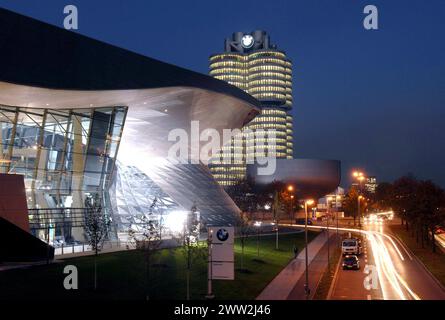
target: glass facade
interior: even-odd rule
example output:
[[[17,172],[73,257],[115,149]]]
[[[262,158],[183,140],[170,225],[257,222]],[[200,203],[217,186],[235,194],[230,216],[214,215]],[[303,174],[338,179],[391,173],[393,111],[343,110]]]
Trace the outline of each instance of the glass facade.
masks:
[[[162,226],[161,231],[163,239],[170,238],[183,228],[183,219],[194,205],[199,211],[202,225],[215,226],[233,225],[237,220],[239,210],[231,199],[222,189],[214,179],[206,166],[202,164],[179,164],[168,159],[158,159],[155,164],[151,165],[149,170],[143,171],[135,166],[126,165],[118,161],[116,168],[116,175],[110,190],[111,203],[116,231],[119,241],[124,242],[128,241],[128,230],[132,229],[138,232],[144,218],[155,220]],[[151,213],[148,217],[147,212]]]
[[[275,46],[270,45],[267,33],[256,31],[251,33],[258,43],[258,47],[244,48],[236,41],[238,35],[234,33],[234,41],[226,41],[227,52],[210,56],[210,75],[236,86],[250,94],[261,102],[263,109],[260,115],[258,116],[243,129],[243,133],[233,137],[231,144],[224,146],[218,155],[211,159],[209,167],[215,178],[222,186],[230,186],[246,176],[246,159],[252,159],[259,156],[274,156],[279,159],[293,159],[293,119],[290,113],[292,106],[292,63],[286,56],[284,52],[277,50]],[[273,135],[268,135],[266,131],[273,132]],[[260,152],[257,145],[261,145]],[[264,133],[257,136],[256,133]]]
[[[121,242],[126,242],[128,239],[128,230],[132,229],[140,233],[139,226],[144,223],[144,218],[148,217],[149,212],[151,218],[159,221],[160,225],[165,227],[160,229],[161,236],[170,235],[170,231],[164,222],[172,212],[178,212],[184,209],[179,205],[167,194],[145,173],[134,166],[126,166],[118,161],[116,165],[116,174],[115,179],[110,190],[111,198],[111,204],[117,236]]]
[[[109,208],[109,198],[107,190],[112,179],[117,153],[128,108],[118,106],[112,107],[60,109],[50,107],[42,109],[7,106],[1,105],[0,110],[0,172],[4,173],[24,175],[31,231],[34,235],[51,242],[59,238],[65,241],[76,240],[83,240],[82,218],[85,196],[98,193],[104,204],[103,208]]]

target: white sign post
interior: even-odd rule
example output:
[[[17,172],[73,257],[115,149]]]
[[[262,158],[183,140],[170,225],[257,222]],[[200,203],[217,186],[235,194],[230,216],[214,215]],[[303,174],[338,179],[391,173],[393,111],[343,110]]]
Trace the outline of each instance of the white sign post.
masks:
[[[213,297],[211,280],[234,280],[235,277],[234,272],[234,244],[235,232],[234,227],[208,227],[209,246],[208,267],[208,297]]]

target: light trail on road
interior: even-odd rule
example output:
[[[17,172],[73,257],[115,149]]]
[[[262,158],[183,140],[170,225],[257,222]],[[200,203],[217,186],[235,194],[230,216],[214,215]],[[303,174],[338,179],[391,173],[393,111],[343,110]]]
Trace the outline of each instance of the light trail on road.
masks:
[[[402,254],[395,243],[393,239],[389,236],[385,234],[383,234],[391,243],[395,249],[399,256],[402,261],[404,261],[404,258]]]
[[[376,268],[383,270],[383,273],[391,285],[393,291],[398,295],[399,299],[403,300],[407,299],[402,290],[399,283],[396,269],[393,264],[392,260],[383,239],[382,235],[374,231],[367,231],[367,237],[371,242],[371,246],[376,262]],[[384,298],[388,297],[389,293],[384,291],[388,290],[382,286],[383,280],[380,276],[379,281],[382,287],[382,291]],[[378,257],[378,259],[375,258]]]
[[[397,241],[411,261],[413,259],[401,242],[396,238],[394,236],[383,233],[383,226],[378,224],[379,230],[361,230],[353,228],[345,228],[339,227],[338,230],[344,232],[359,233],[365,236],[369,241],[374,259],[380,285],[380,287],[384,300],[405,300],[409,299],[420,300],[420,298],[410,287],[403,277],[399,272],[394,264],[394,259],[399,259],[403,263],[405,258],[396,242]],[[308,229],[319,229],[324,230],[328,228],[325,226],[308,225]],[[304,228],[304,225],[288,224],[281,224],[283,225]],[[395,254],[391,254],[389,249],[394,249]],[[330,230],[337,230],[337,228],[333,228]]]
[[[435,238],[438,243],[444,248],[445,248],[445,234],[439,234],[438,236],[437,234]]]
[[[384,282],[380,279],[383,279],[383,271],[381,267],[380,255],[375,255],[374,258],[376,265],[377,272],[381,290],[383,295],[384,300],[388,300],[387,288],[386,287],[386,282]],[[374,237],[372,234],[367,237],[371,244],[371,248],[372,252],[377,251],[376,245],[377,247],[377,241],[375,241]]]

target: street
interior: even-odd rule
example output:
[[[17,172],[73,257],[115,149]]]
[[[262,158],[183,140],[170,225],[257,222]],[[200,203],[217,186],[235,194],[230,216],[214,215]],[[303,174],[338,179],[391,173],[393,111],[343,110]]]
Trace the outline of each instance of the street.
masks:
[[[362,233],[367,238],[363,242],[363,252],[360,258],[360,271],[343,270],[339,263],[330,299],[369,299],[400,300],[428,300],[445,299],[445,291],[438,282],[426,269],[422,264],[390,230],[386,224],[368,224],[363,227]],[[371,279],[378,279],[378,285],[373,287]],[[365,282],[371,286],[368,291],[365,287]],[[369,273],[364,272],[366,265]],[[343,232],[351,230],[342,228]],[[367,281],[364,280],[368,276]]]
[[[373,265],[374,263],[373,257],[371,251],[368,250],[368,242],[365,236],[363,243],[363,253],[359,256],[360,264],[360,270],[343,270],[341,263],[342,263],[342,256],[337,266],[336,272],[331,289],[330,295],[328,298],[332,300],[360,300],[383,299],[380,290],[367,290],[364,285],[366,275],[364,272],[365,265]]]
[[[426,268],[391,231],[387,224],[396,222],[387,221],[380,224],[364,224],[361,229],[353,228],[342,225],[338,230],[343,235],[347,232],[363,234],[363,253],[359,256],[360,264],[360,270],[343,270],[340,262],[337,267],[330,294],[328,298],[332,300],[445,300],[445,290]],[[317,225],[307,226],[311,229],[326,229],[325,223]],[[330,232],[335,233],[337,229],[334,225],[330,225]],[[303,225],[293,225],[301,227]]]

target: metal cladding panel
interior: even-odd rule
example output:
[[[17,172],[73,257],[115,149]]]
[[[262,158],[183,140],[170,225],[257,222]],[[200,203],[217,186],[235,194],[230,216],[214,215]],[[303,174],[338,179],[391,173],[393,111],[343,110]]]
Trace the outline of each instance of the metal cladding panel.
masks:
[[[172,143],[168,141],[168,133],[174,129],[184,129],[189,133],[190,121],[199,120],[201,131],[212,127],[220,132],[224,129],[239,128],[253,119],[259,112],[259,102],[244,91],[217,79],[128,51],[6,10],[0,8],[0,42],[2,46],[2,57],[0,64],[0,104],[32,108],[70,109],[109,106],[128,106],[128,123],[125,127],[122,146],[129,145],[132,149],[139,139],[145,141],[137,146],[156,156],[165,156]],[[150,135],[144,139],[140,139],[148,130]],[[137,138],[129,135],[136,132]]]
[[[307,198],[312,198],[317,199],[333,191],[339,186],[341,177],[341,165],[340,161],[334,160],[304,159],[277,159],[275,173],[268,175],[258,175],[258,164],[251,164],[247,165],[247,176],[254,179],[256,185],[260,187],[273,182],[278,181],[294,185],[297,197],[302,199]]]
[[[255,99],[241,90],[224,82],[205,75],[147,57],[46,23],[0,8],[0,40],[2,52],[2,58],[0,62],[0,81],[30,86],[54,89],[81,90],[109,90],[142,89],[181,86],[185,87],[189,86],[231,95],[253,105],[259,105]]]

